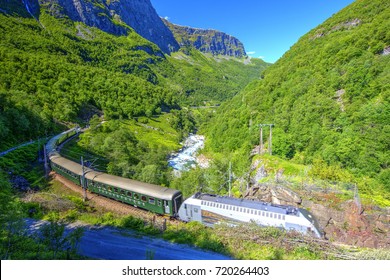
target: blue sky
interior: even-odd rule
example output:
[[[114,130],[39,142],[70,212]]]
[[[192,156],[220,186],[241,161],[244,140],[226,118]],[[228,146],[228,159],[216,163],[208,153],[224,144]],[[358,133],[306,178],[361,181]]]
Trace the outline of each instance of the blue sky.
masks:
[[[181,25],[222,31],[238,38],[244,45],[248,55],[261,58],[268,62],[274,62],[282,56],[299,38],[337,12],[355,1],[351,0],[238,0],[234,1],[210,0],[151,0],[152,3],[158,14],[162,17],[166,17],[173,23]]]

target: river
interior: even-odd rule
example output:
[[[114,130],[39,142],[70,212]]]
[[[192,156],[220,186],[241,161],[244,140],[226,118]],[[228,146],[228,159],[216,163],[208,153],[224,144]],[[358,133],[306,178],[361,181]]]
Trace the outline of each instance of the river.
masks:
[[[186,140],[183,145],[183,148],[177,153],[172,154],[168,162],[170,166],[179,171],[185,171],[190,169],[196,167],[196,155],[198,151],[204,147],[205,137],[201,135],[197,135],[191,134]]]

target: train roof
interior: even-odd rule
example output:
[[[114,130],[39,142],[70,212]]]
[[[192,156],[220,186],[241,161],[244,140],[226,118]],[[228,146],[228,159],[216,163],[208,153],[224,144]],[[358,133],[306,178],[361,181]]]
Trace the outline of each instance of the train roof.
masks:
[[[53,153],[50,157],[50,160],[54,163],[65,168],[66,169],[80,176],[82,175],[82,166],[79,164],[73,161],[67,159],[61,156],[57,153]],[[87,170],[88,170],[88,168],[84,169]]]
[[[64,135],[75,130],[75,128],[72,128],[55,136],[48,141],[46,145],[46,152],[50,155],[51,153],[56,151],[57,145],[57,141]]]
[[[291,206],[277,205],[259,201],[255,201],[235,198],[222,196],[218,196],[209,194],[201,194],[199,193],[194,195],[195,200],[196,199],[213,202],[248,208],[264,211],[272,212],[276,213],[292,215],[299,215],[297,208]]]
[[[166,200],[170,200],[177,195],[181,194],[181,192],[177,190],[148,183],[137,181],[130,179],[108,174],[95,171],[91,171],[86,173],[86,178],[90,180],[108,185],[114,187],[116,187],[130,191],[136,192],[141,194]]]

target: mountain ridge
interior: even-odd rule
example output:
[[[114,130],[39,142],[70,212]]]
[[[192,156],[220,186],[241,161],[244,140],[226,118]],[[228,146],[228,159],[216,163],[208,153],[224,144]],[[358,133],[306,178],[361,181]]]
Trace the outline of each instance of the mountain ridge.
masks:
[[[174,24],[165,19],[162,19],[165,25],[171,30],[180,46],[183,47],[187,47],[192,46],[204,53],[210,53],[214,55],[221,55],[237,57],[246,57],[247,55],[243,43],[238,39],[224,32],[212,29],[204,29]]]

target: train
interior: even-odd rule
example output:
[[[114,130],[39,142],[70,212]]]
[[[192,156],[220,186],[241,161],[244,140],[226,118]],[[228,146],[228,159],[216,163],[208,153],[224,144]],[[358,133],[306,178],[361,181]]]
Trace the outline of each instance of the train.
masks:
[[[85,188],[89,191],[130,205],[185,222],[196,221],[211,226],[222,223],[233,225],[244,222],[254,222],[261,226],[272,226],[295,231],[321,238],[322,234],[314,216],[304,209],[249,200],[201,193],[196,193],[185,200],[181,191],[148,183],[142,182],[97,171],[70,160],[60,155],[57,146],[70,137],[78,133],[79,129],[71,129],[60,134],[49,140],[45,147],[48,161],[52,170],[76,184]]]
[[[288,230],[293,230],[305,234],[309,234],[318,237],[322,237],[321,231],[319,230],[319,226],[313,215],[306,210],[297,208],[291,206],[277,205],[269,203],[208,194],[197,193],[184,201],[179,211],[179,218],[183,221],[197,221],[209,226],[222,223],[222,222],[231,225],[236,225],[242,222],[253,222],[262,226],[271,226],[281,228]]]

